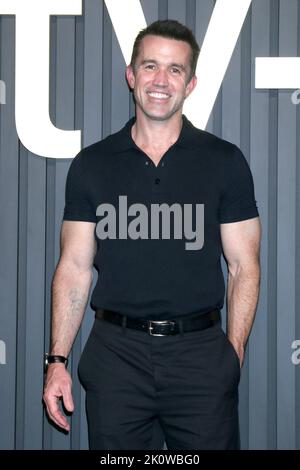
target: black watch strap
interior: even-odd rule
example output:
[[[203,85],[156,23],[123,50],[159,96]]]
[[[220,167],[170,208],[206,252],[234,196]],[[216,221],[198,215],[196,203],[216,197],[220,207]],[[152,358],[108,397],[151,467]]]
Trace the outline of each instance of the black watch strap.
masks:
[[[45,355],[45,364],[46,368],[49,364],[58,363],[64,363],[66,368],[68,364],[68,360],[65,356],[57,355],[49,355],[47,352]]]

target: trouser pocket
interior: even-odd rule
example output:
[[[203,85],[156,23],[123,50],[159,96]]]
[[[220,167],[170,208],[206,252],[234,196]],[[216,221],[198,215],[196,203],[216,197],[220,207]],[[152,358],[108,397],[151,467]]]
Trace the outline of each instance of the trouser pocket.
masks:
[[[238,355],[233,345],[229,339],[227,335],[221,327],[223,337],[228,349],[230,355],[231,355],[238,378],[238,382],[240,380],[241,370],[240,364],[240,360]]]

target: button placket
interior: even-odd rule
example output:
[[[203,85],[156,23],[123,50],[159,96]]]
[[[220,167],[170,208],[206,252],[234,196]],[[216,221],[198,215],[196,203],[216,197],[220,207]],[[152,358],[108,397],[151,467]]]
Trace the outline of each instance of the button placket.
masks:
[[[149,176],[149,182],[151,186],[153,194],[154,193],[159,193],[164,192],[163,186],[163,180],[162,176],[164,171],[165,163],[164,161],[160,161],[157,166],[155,165],[153,161],[151,161],[149,157],[145,154],[145,156],[144,154],[145,160],[142,164],[142,165],[147,167],[147,173]]]

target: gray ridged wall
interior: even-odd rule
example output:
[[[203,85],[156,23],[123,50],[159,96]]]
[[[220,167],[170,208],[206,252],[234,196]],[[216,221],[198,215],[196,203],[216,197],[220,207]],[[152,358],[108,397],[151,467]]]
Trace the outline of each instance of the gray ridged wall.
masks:
[[[291,342],[300,338],[300,320],[298,316],[300,268],[300,251],[298,247],[300,232],[300,165],[297,158],[300,148],[300,107],[291,103],[291,90],[254,90],[254,57],[259,56],[300,56],[300,3],[296,0],[253,0],[212,114],[207,129],[239,145],[249,161],[254,177],[257,200],[263,226],[262,255],[262,286],[257,316],[248,347],[240,385],[240,414],[242,445],[244,449],[300,449],[300,364],[296,366],[291,363]],[[6,104],[0,104],[0,339],[6,346],[6,364],[0,364],[0,449],[84,449],[88,446],[83,394],[75,374],[81,350],[92,324],[93,314],[89,308],[73,350],[71,365],[74,377],[74,393],[76,404],[70,435],[64,435],[51,426],[45,417],[41,401],[43,379],[42,358],[49,345],[50,307],[50,284],[59,254],[59,233],[64,203],[64,184],[70,160],[47,159],[33,155],[19,143],[14,120],[14,97],[15,21],[13,16],[0,16],[0,79],[6,83]],[[103,0],[85,0],[83,17],[51,17],[51,74],[50,113],[55,126],[65,129],[82,129],[84,147],[120,128],[134,111],[124,79],[124,62]],[[214,5],[214,0],[141,0],[147,22],[168,17],[180,20],[193,28],[201,45]]]

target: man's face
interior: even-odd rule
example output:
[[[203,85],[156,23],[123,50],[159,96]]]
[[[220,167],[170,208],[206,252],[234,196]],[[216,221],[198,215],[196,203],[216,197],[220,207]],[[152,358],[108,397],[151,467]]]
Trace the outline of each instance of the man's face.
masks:
[[[192,91],[196,85],[196,77],[190,78],[191,69],[190,68],[191,46],[186,42],[150,35],[143,38],[140,47],[139,53],[133,70],[131,66],[127,66],[126,74],[129,85],[133,90],[137,109],[137,114],[142,113],[152,120],[162,121],[170,119],[173,115],[177,114],[181,115],[183,104],[186,98]]]

